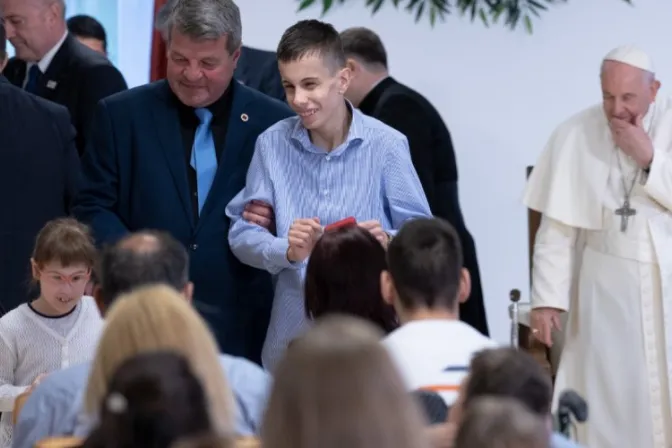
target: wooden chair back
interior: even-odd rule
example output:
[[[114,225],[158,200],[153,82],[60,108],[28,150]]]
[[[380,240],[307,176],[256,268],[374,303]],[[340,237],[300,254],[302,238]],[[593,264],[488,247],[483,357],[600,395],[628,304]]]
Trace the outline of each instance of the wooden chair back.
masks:
[[[35,448],[76,448],[80,447],[84,443],[84,439],[77,437],[51,437],[42,440],[36,443]]]
[[[533,263],[533,259],[534,245],[537,232],[540,226],[542,214],[537,211],[528,208],[528,262],[529,270],[530,286],[531,286]],[[526,169],[526,176],[528,179],[533,170],[533,166],[528,166]]]

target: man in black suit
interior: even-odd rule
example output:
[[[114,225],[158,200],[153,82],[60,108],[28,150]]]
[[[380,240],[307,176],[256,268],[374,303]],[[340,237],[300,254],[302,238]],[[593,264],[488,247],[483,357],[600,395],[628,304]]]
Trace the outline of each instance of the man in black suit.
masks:
[[[469,300],[460,305],[460,318],[485,335],[489,334],[474,240],[466,227],[459,204],[457,164],[450,134],[439,113],[426,98],[389,76],[386,51],[378,35],[366,28],[357,28],[343,30],[341,37],[352,75],[351,82],[345,96],[364,113],[374,117],[404,134],[409,142],[412,160],[434,216],[447,220],[454,226],[460,237],[463,248],[465,268],[471,273],[472,291]]]
[[[68,205],[74,193],[80,166],[75,144],[75,132],[70,122],[69,114],[65,108],[27,93],[12,85],[0,73],[0,202],[3,210],[0,214],[0,316],[30,299],[30,259],[36,234],[48,221],[68,214]],[[0,24],[0,61],[2,56],[5,41],[3,29]]]
[[[275,52],[257,49],[249,47],[243,46],[237,67],[234,73],[234,77],[245,85],[261,92],[271,97],[282,101],[286,100],[284,89],[282,83]]]
[[[293,114],[287,105],[231,79],[240,54],[242,28],[239,10],[232,0],[169,0],[157,17],[157,26],[165,37],[168,56],[166,79],[116,94],[101,101],[96,109],[90,141],[83,159],[83,184],[72,211],[77,218],[91,225],[98,243],[113,243],[128,233],[148,228],[166,231],[190,249],[190,277],[195,285],[194,304],[209,324],[223,352],[260,362],[261,349],[268,326],[273,295],[271,275],[242,264],[229,250],[228,235],[230,222],[225,212],[226,206],[243,187],[257,137],[270,126]],[[269,207],[262,207],[269,215],[243,216],[267,228],[272,227]]]
[[[4,72],[7,78],[11,83],[39,96],[66,106],[70,113],[73,124],[77,131],[77,147],[80,153],[84,150],[85,140],[96,104],[102,99],[114,93],[125,90],[127,86],[121,74],[108,60],[105,56],[88,48],[67,32],[64,0],[0,0],[0,17],[4,18],[7,37],[16,50],[16,57],[10,60]]]

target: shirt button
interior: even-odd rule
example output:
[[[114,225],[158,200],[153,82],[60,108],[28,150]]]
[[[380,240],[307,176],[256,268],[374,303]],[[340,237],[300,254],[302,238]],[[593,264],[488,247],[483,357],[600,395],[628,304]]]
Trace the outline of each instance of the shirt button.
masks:
[[[329,161],[331,160],[331,156],[326,156],[326,160]]]
[[[196,251],[198,247],[198,244],[192,244],[191,243],[190,248],[192,251]]]

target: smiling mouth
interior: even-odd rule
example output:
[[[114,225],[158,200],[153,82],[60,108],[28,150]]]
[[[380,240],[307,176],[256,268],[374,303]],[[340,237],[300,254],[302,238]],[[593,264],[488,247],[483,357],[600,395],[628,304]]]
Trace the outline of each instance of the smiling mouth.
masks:
[[[61,303],[67,304],[73,300],[72,298],[64,297],[57,297],[57,300]]]
[[[299,116],[300,116],[303,118],[309,117],[315,114],[318,110],[316,109],[310,109],[310,110],[299,112]]]

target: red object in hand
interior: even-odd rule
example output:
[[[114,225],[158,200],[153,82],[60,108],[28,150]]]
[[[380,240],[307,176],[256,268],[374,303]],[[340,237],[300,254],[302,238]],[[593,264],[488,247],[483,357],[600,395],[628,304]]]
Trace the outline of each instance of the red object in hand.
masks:
[[[324,231],[326,232],[336,230],[342,228],[354,226],[358,223],[354,217],[349,217],[344,219],[343,219],[334,223],[325,226]]]

